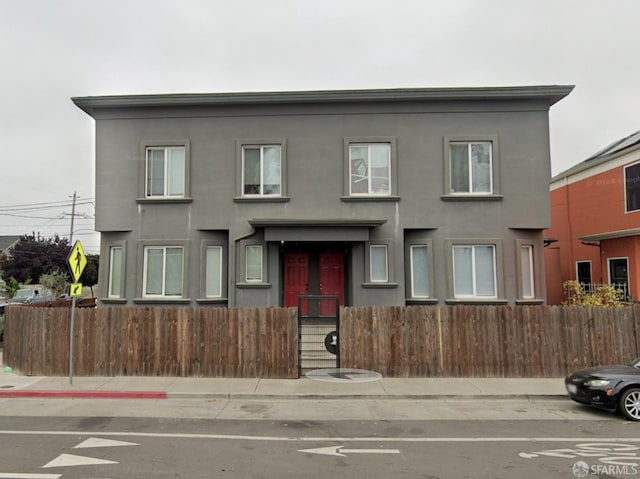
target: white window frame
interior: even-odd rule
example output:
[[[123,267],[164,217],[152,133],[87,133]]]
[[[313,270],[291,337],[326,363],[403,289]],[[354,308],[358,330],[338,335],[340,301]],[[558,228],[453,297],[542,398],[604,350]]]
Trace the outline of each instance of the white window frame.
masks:
[[[519,250],[521,265],[521,279],[522,299],[534,299],[536,290],[535,285],[535,272],[534,251],[535,253],[534,245],[530,244],[521,244]],[[527,271],[522,261],[522,254],[523,250],[527,250],[528,274],[528,282],[529,282],[531,291],[527,295],[525,289],[525,275]]]
[[[187,193],[187,176],[188,154],[187,147],[183,145],[162,146],[158,145],[150,145],[145,147],[145,175],[144,182],[145,198],[151,199],[174,198],[185,198]],[[176,150],[183,150],[182,181],[182,192],[173,194],[168,194],[170,178],[170,161],[169,152]],[[151,151],[164,151],[163,170],[163,194],[153,194],[150,190],[150,181],[152,173]]]
[[[369,246],[369,261],[370,283],[389,283],[389,258],[388,245],[384,244],[373,244]],[[373,264],[374,260],[373,250],[384,250],[384,274],[385,272],[384,279],[375,279],[373,274],[374,270]]]
[[[241,166],[241,193],[243,197],[279,197],[283,195],[283,148],[282,144],[261,144],[257,145],[243,144],[241,148],[242,153]],[[280,169],[279,188],[279,193],[264,193],[265,180],[264,176],[265,172],[264,163],[264,150],[267,148],[279,148],[279,165]],[[260,193],[245,193],[245,153],[247,149],[259,150],[260,154]]]
[[[217,299],[222,298],[224,289],[223,280],[224,256],[224,250],[222,245],[208,245],[205,249],[205,298]],[[209,254],[210,250],[217,250],[219,257],[219,268],[217,272],[213,272],[209,271]],[[216,274],[218,280],[219,290],[214,294],[209,294],[209,281],[211,273]]]
[[[409,247],[410,287],[411,298],[422,299],[433,297],[431,290],[433,286],[431,283],[430,273],[429,275],[430,268],[429,259],[430,261],[429,246],[425,244],[411,244]],[[415,291],[415,282],[414,259],[414,249],[418,248],[425,250],[426,270],[427,272],[426,277],[427,295],[417,295]]]
[[[593,283],[593,268],[592,261],[590,260],[577,260],[575,263],[575,276],[576,280],[580,283],[579,276],[579,265],[583,263],[589,264],[589,281],[585,284],[589,284],[589,285]]]
[[[263,245],[259,244],[249,244],[245,246],[245,278],[247,283],[263,283],[264,275],[264,249]],[[257,265],[249,265],[249,251],[253,248],[260,252],[260,270],[259,278],[250,277],[249,268]]]
[[[349,195],[354,196],[390,196],[392,189],[392,144],[389,142],[351,142],[348,147],[349,155],[348,154],[349,170],[348,177],[349,185]],[[372,183],[373,179],[371,163],[371,146],[380,146],[382,145],[386,146],[387,150],[387,190],[379,192],[373,191]],[[367,147],[367,155],[366,176],[363,176],[362,182],[365,178],[367,182],[367,192],[362,193],[354,192],[352,190],[352,177],[354,173],[352,170],[353,165],[352,158],[352,147],[361,148]]]
[[[143,247],[143,267],[142,290],[142,294],[144,298],[182,298],[184,294],[184,282],[185,260],[185,248],[180,245],[160,245],[154,246],[148,245]],[[181,292],[178,294],[166,295],[166,285],[167,273],[166,268],[167,250],[169,249],[180,249],[182,253],[182,269],[180,273],[180,280]],[[148,270],[148,252],[151,250],[162,250],[163,252],[161,294],[148,294],[146,288],[147,288]]]
[[[114,245],[109,248],[109,260],[108,285],[107,298],[120,299],[122,295],[124,280],[123,261],[124,249],[122,245]],[[116,267],[119,273],[119,281],[116,285],[114,281]],[[114,251],[119,251],[120,258],[114,258]]]
[[[499,288],[497,278],[497,249],[495,244],[454,244],[451,249],[453,288],[454,297],[462,299],[496,299],[497,297]],[[481,295],[477,294],[478,286],[476,280],[476,247],[489,247],[492,249],[493,277],[493,286],[494,288],[493,295]],[[472,253],[471,264],[471,276],[472,294],[458,294],[457,291],[455,277],[456,277],[455,250],[459,248],[470,248]]]

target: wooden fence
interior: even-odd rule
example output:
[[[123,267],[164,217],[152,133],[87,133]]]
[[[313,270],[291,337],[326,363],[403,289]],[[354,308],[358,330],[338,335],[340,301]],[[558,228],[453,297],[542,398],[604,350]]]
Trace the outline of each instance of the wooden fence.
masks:
[[[638,324],[640,320],[640,306],[616,308],[588,308],[560,306],[432,306],[388,307],[342,307],[340,323],[340,355],[342,367],[373,370],[389,377],[560,377],[576,369],[593,365],[627,363],[639,355]],[[297,313],[295,308],[255,308],[233,309],[204,307],[194,308],[109,307],[94,309],[79,309],[76,313],[74,374],[80,376],[110,376],[123,375],[294,378],[298,376],[298,344]],[[4,362],[24,375],[67,375],[68,365],[70,312],[62,308],[24,308],[16,306],[7,308],[5,325]]]

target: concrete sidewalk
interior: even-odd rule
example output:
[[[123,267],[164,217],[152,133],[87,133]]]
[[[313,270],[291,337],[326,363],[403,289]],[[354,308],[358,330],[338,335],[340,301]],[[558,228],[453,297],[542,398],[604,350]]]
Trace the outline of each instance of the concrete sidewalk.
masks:
[[[379,378],[364,382],[345,380],[337,382],[330,382],[303,377],[299,379],[254,379],[155,377],[74,377],[71,385],[69,377],[45,377],[23,376],[8,372],[0,372],[0,398],[21,397],[143,399],[299,399],[386,399],[491,398],[501,399],[512,398],[567,397],[562,378],[531,379],[527,378]]]

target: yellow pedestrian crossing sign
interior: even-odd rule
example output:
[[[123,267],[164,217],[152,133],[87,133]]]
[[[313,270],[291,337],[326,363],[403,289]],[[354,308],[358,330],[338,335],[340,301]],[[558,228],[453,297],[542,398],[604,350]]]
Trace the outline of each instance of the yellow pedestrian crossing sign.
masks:
[[[68,257],[68,262],[70,269],[72,275],[75,283],[78,283],[84,269],[87,263],[87,259],[84,251],[80,241],[78,239],[72,248],[70,253]]]

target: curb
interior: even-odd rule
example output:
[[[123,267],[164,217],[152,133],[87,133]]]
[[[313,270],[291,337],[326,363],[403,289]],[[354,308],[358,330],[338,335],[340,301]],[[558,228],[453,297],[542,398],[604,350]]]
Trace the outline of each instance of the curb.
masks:
[[[162,391],[79,391],[57,390],[16,390],[12,391],[0,391],[0,398],[54,398],[77,399],[167,399],[167,393]]]

